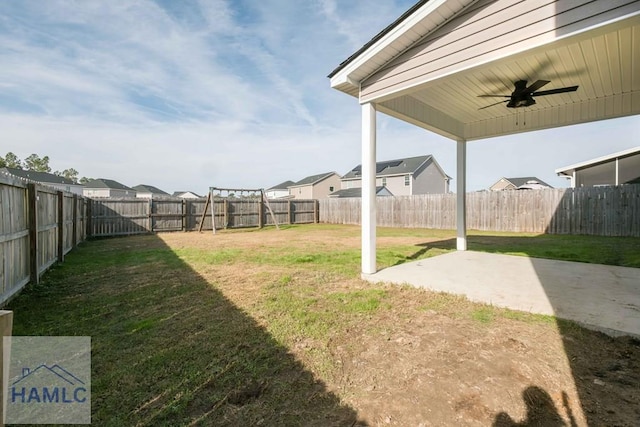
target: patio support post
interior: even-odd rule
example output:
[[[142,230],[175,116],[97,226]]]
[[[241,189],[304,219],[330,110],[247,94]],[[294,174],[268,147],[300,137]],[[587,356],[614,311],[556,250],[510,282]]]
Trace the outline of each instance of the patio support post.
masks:
[[[456,244],[457,250],[462,251],[467,250],[466,221],[466,140],[462,139],[457,141],[457,176],[456,205],[456,219],[457,233]]]
[[[361,233],[361,248],[362,253],[361,266],[363,274],[372,274],[376,272],[376,199],[375,195],[376,181],[376,109],[374,104],[370,103],[362,104],[362,210]]]

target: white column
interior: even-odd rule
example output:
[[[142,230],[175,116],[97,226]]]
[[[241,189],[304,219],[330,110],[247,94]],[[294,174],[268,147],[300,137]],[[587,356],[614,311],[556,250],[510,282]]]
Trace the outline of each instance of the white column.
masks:
[[[619,182],[619,158],[616,158],[615,161],[615,186],[620,185]]]
[[[462,251],[467,250],[466,221],[466,140],[457,140],[457,181],[456,185],[457,189],[456,213],[457,237],[456,242],[457,250]]]
[[[372,274],[376,272],[376,201],[375,197],[376,177],[376,110],[374,104],[370,103],[362,104],[362,206],[361,237],[361,248],[362,255],[361,264],[362,274]]]

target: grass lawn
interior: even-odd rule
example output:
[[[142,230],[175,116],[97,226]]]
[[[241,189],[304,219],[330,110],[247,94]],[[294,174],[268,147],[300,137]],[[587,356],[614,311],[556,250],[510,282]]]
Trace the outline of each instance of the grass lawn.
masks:
[[[84,243],[44,276],[41,283],[26,290],[6,307],[14,311],[14,335],[87,335],[92,337],[92,424],[103,426],[259,425],[490,425],[495,422],[536,422],[545,426],[560,419],[580,425],[634,425],[640,418],[640,346],[635,339],[614,339],[556,319],[471,303],[460,297],[397,286],[369,284],[360,280],[360,229],[352,226],[312,225],[217,233],[178,233],[95,240]],[[640,267],[640,238],[471,233],[469,249],[539,257]],[[399,229],[378,230],[378,268],[448,252],[455,247],[454,231]]]

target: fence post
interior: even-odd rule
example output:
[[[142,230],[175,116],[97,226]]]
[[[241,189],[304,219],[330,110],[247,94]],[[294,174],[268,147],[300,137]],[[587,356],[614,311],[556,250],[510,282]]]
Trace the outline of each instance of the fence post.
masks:
[[[289,225],[293,224],[293,214],[292,205],[292,201],[290,198],[288,201],[288,209],[287,213],[288,217],[288,223]]]
[[[229,204],[227,199],[225,198],[223,201],[223,209],[224,217],[223,215],[224,221],[223,228],[226,229],[228,228],[230,216],[229,213]],[[213,198],[212,200],[212,207],[213,205]],[[211,211],[215,213],[215,210]]]
[[[77,194],[73,194],[73,202],[72,225],[72,246],[74,249],[77,245],[77,228],[78,216],[77,212],[78,208],[78,199]]]
[[[8,385],[9,383],[9,366],[5,365],[5,361],[9,362],[9,357],[3,357],[0,363],[0,385],[2,388],[0,391],[0,426],[5,427],[5,417],[6,413],[8,396],[6,395],[9,389]],[[4,344],[4,337],[12,337],[13,315],[13,311],[5,310],[0,310],[0,341],[0,352],[4,356],[10,352],[10,344],[5,349]]]
[[[187,207],[186,209],[187,203],[187,199],[182,199],[182,231],[186,232],[187,230]]]
[[[319,223],[319,202],[316,198],[314,201],[314,223]]]
[[[263,228],[264,226],[264,203],[265,203],[263,199],[262,198],[259,202],[258,207],[258,222],[259,228]]]
[[[39,283],[38,264],[38,235],[37,212],[37,191],[36,184],[31,183],[27,184],[28,210],[29,239],[30,245],[29,254],[30,278],[32,283],[37,284]]]
[[[85,213],[86,217],[86,239],[90,238],[92,235],[93,220],[92,203],[92,199],[88,198],[86,198],[86,209]]]
[[[57,191],[57,226],[58,230],[57,237],[57,256],[58,262],[64,262],[64,198],[64,193],[61,191]]]
[[[153,219],[152,215],[153,211],[153,197],[150,197],[148,203],[148,230],[151,234],[153,231]]]

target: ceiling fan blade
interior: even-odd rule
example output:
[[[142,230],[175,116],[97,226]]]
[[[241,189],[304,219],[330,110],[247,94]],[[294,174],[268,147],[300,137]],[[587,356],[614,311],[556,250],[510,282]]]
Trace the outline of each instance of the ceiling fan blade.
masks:
[[[478,95],[478,97],[494,97],[509,98],[512,96],[510,95],[494,95],[484,94],[482,95]]]
[[[531,93],[536,91],[547,84],[551,82],[550,81],[544,80],[538,80],[532,84],[523,91],[522,93]]]
[[[570,92],[576,91],[577,90],[579,86],[576,85],[576,86],[554,89],[532,93],[532,96],[541,96],[555,94]]]
[[[485,109],[490,107],[493,106],[503,103],[509,102],[509,100],[504,100],[506,101],[500,101],[496,103],[495,103],[482,107],[477,110],[480,110]]]

